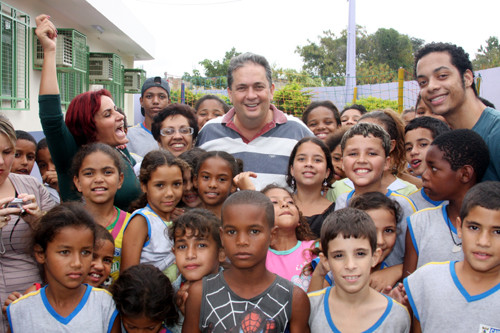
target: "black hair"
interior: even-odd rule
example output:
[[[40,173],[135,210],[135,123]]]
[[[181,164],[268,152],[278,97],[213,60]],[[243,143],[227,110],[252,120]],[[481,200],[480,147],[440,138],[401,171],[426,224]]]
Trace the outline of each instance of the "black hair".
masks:
[[[125,168],[124,163],[118,151],[107,144],[95,142],[93,143],[81,146],[80,148],[73,158],[71,168],[71,175],[74,177],[78,177],[83,162],[85,158],[91,154],[98,152],[101,152],[109,156],[113,161],[114,166],[116,167],[119,173],[123,173]]]
[[[333,212],[334,213],[329,214],[323,223],[320,234],[322,251],[327,259],[329,250],[328,243],[340,235],[345,239],[352,237],[358,239],[365,238],[369,241],[372,253],[373,254],[377,247],[377,234],[375,225],[373,221],[367,213],[359,209],[347,207]]]
[[[103,226],[97,223],[96,224],[95,243],[96,247],[100,241],[110,241],[113,245],[114,247],[114,239],[110,232]]]
[[[488,107],[496,109],[495,105],[493,103],[486,99],[482,97],[478,97],[481,102]]]
[[[308,222],[306,218],[299,209],[294,200],[294,204],[297,209],[299,213],[299,225],[296,227],[295,232],[296,238],[301,241],[308,240],[313,240],[317,238],[313,231],[312,231]],[[284,191],[288,193],[293,200],[293,194],[286,188],[273,183],[268,185],[263,188],[260,192],[267,196],[267,192],[274,189],[279,189]]]
[[[35,145],[36,148],[37,144],[37,143],[34,137],[29,133],[25,131],[21,130],[16,130],[15,132],[17,140],[25,140],[31,142]]]
[[[470,188],[464,197],[461,208],[460,212],[460,216],[462,223],[469,214],[471,209],[478,206],[489,210],[500,211],[500,181],[485,181],[480,183],[479,183]]]
[[[165,165],[171,167],[176,166],[180,169],[182,177],[184,169],[189,168],[186,162],[176,157],[168,151],[163,149],[159,149],[157,150],[153,150],[146,154],[144,158],[141,163],[140,172],[138,177],[141,184],[146,185],[150,181],[152,173],[160,167]],[[128,211],[131,212],[137,209],[142,208],[146,206],[148,202],[146,193],[143,193],[140,198],[131,203]]]
[[[417,65],[420,59],[425,56],[431,53],[438,52],[444,52],[449,54],[451,61],[452,65],[457,68],[459,72],[463,83],[464,81],[463,76],[468,69],[471,73],[474,78],[474,73],[472,63],[469,58],[469,54],[465,52],[463,48],[456,45],[455,44],[438,42],[438,43],[433,42],[425,45],[417,51],[415,55],[414,70],[414,76],[417,77]],[[473,79],[471,86],[473,90],[475,95],[477,96],[476,86]]]
[[[38,152],[43,149],[48,149],[48,146],[46,138],[44,136],[44,138],[40,140],[37,144],[36,149],[36,154],[38,158]]]
[[[179,115],[187,119],[189,126],[193,128],[193,135],[192,133],[193,143],[196,139],[199,131],[195,110],[187,104],[179,104],[175,103],[167,106],[155,116],[151,125],[151,132],[154,138],[157,142],[161,142],[161,136],[160,132],[162,128],[162,123],[167,117],[172,116]]]
[[[73,202],[66,202],[54,207],[41,217],[38,223],[36,223],[33,231],[32,248],[39,245],[43,252],[45,252],[49,243],[53,241],[57,234],[64,228],[70,227],[74,228],[89,229],[92,233],[94,237],[94,243],[96,236],[96,224],[94,219],[81,203]]]
[[[348,129],[342,138],[341,143],[342,152],[344,152],[347,141],[353,137],[358,135],[362,135],[364,137],[372,136],[381,140],[383,149],[384,149],[386,156],[389,156],[391,147],[390,142],[390,137],[388,133],[379,125],[372,123],[357,123],[357,124]]]
[[[222,245],[220,237],[219,229],[222,225],[220,219],[215,214],[208,210],[201,208],[196,208],[187,211],[174,220],[172,225],[168,228],[168,235],[171,240],[175,242],[175,237],[183,237],[190,228],[192,237],[203,237],[207,238],[212,237],[217,245],[218,249],[222,249]]]
[[[424,117],[419,117],[411,120],[405,128],[405,134],[418,128],[424,128],[429,130],[432,134],[432,139],[436,138],[440,135],[447,132],[451,131],[451,129],[445,122],[433,117],[423,116]]]
[[[341,126],[340,114],[337,108],[331,101],[327,100],[323,101],[318,101],[310,103],[306,108],[302,115],[302,120],[307,126],[308,119],[310,112],[319,107],[324,107],[330,110],[333,114],[333,118],[334,118],[337,125],[337,126]]]
[[[327,146],[331,154],[335,149],[335,148],[341,144],[342,138],[347,131],[349,129],[345,127],[340,127],[342,128],[337,129],[334,133],[328,136],[325,141],[326,146]]]
[[[315,144],[320,147],[325,156],[326,169],[330,171],[326,179],[328,187],[333,180],[334,174],[334,169],[331,158],[330,151],[326,145],[323,141],[316,137],[305,137],[298,141],[294,147],[290,155],[288,162],[287,172],[286,179],[287,184],[292,187],[292,180],[293,178],[291,174],[291,168],[294,162],[297,152],[299,148],[302,144],[307,142],[311,142]]]
[[[443,152],[443,159],[449,163],[452,170],[456,171],[460,168],[466,165],[470,165],[474,169],[475,177],[475,182],[479,182],[485,174],[490,161],[488,147],[480,135],[473,131],[468,129],[457,129],[442,134],[435,138],[431,145],[436,146],[439,150]]]
[[[246,190],[236,192],[228,197],[224,202],[221,210],[221,214],[222,224],[224,224],[224,212],[228,207],[236,205],[250,205],[260,207],[265,213],[265,217],[267,221],[270,228],[274,227],[274,208],[272,203],[268,197],[262,193],[257,191]]]
[[[202,96],[200,99],[197,100],[195,105],[194,108],[196,113],[198,113],[200,107],[203,102],[207,100],[214,100],[220,103],[225,114],[226,113],[229,111],[230,107],[219,97],[215,95],[211,95],[210,94]]]
[[[232,174],[232,179],[242,171],[242,161],[237,159],[230,154],[224,151],[210,151],[202,154],[199,158],[196,165],[194,172],[197,176],[202,165],[205,161],[210,158],[221,158],[227,162],[231,170]]]
[[[404,123],[397,113],[391,109],[386,109],[382,110],[375,110],[363,115],[359,120],[360,123],[364,119],[374,119],[382,124],[382,127],[386,130],[389,135],[391,140],[394,140],[395,146],[390,155],[392,159],[391,164],[393,174],[401,174],[406,168],[407,162],[405,158],[404,139]]]
[[[195,147],[191,149],[184,152],[177,157],[185,161],[189,166],[194,173],[195,169],[199,159],[206,151],[204,149],[197,147]]]
[[[432,138],[434,139],[438,136],[446,132],[451,131],[450,127],[442,121],[436,118],[427,116],[422,117],[414,118],[406,125],[405,130],[405,134],[410,131],[415,129],[420,128],[428,129],[432,134]]]
[[[167,276],[156,267],[148,264],[140,264],[130,267],[121,273],[118,278],[110,288],[117,309],[122,316],[133,317],[144,316],[153,321],[162,322],[169,326],[176,324],[178,319],[178,314],[175,305],[175,292]]]
[[[340,116],[342,116],[345,111],[352,109],[358,110],[360,113],[362,115],[368,112],[366,108],[362,105],[358,104],[354,104],[350,105],[346,105],[340,113]]]
[[[349,202],[349,207],[359,209],[364,211],[376,209],[385,209],[391,212],[394,216],[397,224],[403,215],[402,208],[398,202],[390,199],[385,195],[379,192],[369,192],[353,197]]]

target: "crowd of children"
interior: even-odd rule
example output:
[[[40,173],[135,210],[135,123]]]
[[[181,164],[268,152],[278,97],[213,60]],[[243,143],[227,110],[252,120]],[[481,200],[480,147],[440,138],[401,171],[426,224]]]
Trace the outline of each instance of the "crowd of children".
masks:
[[[331,101],[312,102],[304,111],[302,120],[315,135],[298,140],[289,156],[285,187],[273,183],[256,192],[253,182],[257,174],[246,170],[242,161],[226,151],[207,151],[192,147],[198,132],[208,120],[227,114],[229,108],[219,97],[210,95],[200,98],[194,109],[187,108],[179,114],[175,105],[153,119],[152,129],[162,149],[153,150],[134,160],[123,145],[123,115],[118,115],[106,90],[94,97],[103,101],[94,117],[115,118],[106,125],[120,139],[117,145],[104,138],[74,143],[60,119],[56,126],[64,129],[63,141],[72,143],[67,156],[56,156],[56,165],[52,160],[54,132],[38,142],[25,131],[13,131],[7,119],[0,118],[0,167],[27,178],[36,162],[41,173],[40,196],[17,192],[0,172],[0,257],[23,253],[22,261],[29,262],[29,281],[0,288],[3,317],[0,332],[56,331],[93,332],[391,332],[500,331],[500,316],[496,307],[500,301],[500,182],[482,181],[490,162],[490,152],[482,137],[471,129],[452,130],[441,118],[422,116],[420,96],[416,111],[399,115],[391,109],[368,111],[361,105],[346,106],[340,113]],[[45,15],[36,19],[46,35],[43,45],[50,50],[57,32]],[[139,183],[142,194],[125,209],[117,199],[132,196],[134,182]],[[54,82],[44,81],[41,88],[41,103],[50,98]],[[9,193],[22,201],[13,207]],[[188,135],[191,142],[185,146],[180,137]],[[164,132],[163,122],[168,120],[170,132]],[[186,124],[176,123],[182,113]],[[11,257],[10,266],[22,257]],[[79,101],[69,108],[83,107]],[[78,202],[65,202],[75,197]]]

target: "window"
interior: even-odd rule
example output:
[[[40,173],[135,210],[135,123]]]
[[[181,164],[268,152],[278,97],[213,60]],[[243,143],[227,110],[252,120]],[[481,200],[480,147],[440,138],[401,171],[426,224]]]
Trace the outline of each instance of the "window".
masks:
[[[17,109],[20,110],[25,110],[29,109],[29,74],[28,70],[29,54],[29,45],[28,41],[30,20],[28,15],[5,4],[0,2],[0,89],[1,93],[0,102],[0,109],[7,110]]]

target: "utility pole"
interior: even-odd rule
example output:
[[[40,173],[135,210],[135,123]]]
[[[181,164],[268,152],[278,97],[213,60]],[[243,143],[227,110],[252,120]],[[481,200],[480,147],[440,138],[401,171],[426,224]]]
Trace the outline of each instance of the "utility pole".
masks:
[[[356,85],[356,35],[355,4],[355,0],[348,0],[349,4],[349,14],[347,34],[347,42],[346,65],[346,79],[345,83],[346,91],[346,102],[350,103],[351,100],[353,100],[354,89]]]

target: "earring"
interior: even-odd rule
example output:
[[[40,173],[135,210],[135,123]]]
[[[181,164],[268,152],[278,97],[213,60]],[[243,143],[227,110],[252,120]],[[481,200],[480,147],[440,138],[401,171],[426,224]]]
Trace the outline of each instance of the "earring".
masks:
[[[327,187],[328,185],[327,179],[325,177],[323,184],[324,187]]]
[[[294,192],[296,190],[295,179],[292,175],[291,181],[291,185]]]

